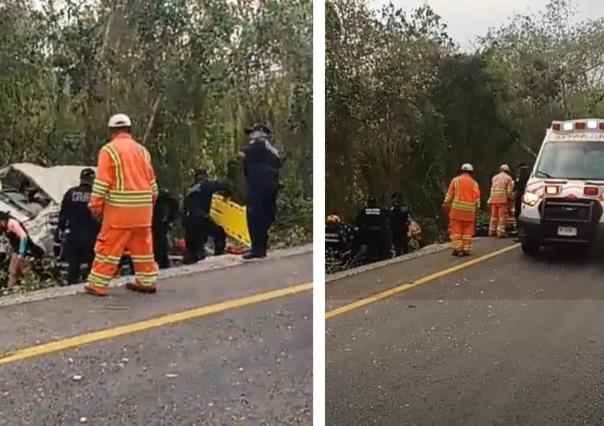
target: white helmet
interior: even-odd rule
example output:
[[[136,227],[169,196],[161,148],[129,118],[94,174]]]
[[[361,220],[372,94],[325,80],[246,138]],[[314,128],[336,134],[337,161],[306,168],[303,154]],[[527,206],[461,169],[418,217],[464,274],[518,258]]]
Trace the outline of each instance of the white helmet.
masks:
[[[465,172],[473,172],[474,170],[473,166],[471,164],[467,163],[466,163],[461,166],[461,170]]]
[[[500,171],[505,172],[511,172],[511,171],[510,167],[506,164],[504,164],[500,166]]]
[[[130,118],[127,115],[123,114],[116,114],[111,117],[108,123],[108,127],[111,129],[112,128],[131,127],[132,126]]]

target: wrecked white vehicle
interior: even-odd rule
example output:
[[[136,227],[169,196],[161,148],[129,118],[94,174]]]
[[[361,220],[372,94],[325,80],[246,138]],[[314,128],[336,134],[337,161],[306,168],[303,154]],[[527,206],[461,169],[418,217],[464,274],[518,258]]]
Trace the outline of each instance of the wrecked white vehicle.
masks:
[[[44,250],[46,254],[52,254],[54,235],[57,225],[61,201],[66,191],[79,183],[81,170],[91,166],[75,166],[71,165],[63,166],[44,167],[29,163],[16,163],[0,169],[0,211],[7,211],[14,217],[24,224],[33,242]],[[4,243],[0,247],[0,252],[5,250]]]

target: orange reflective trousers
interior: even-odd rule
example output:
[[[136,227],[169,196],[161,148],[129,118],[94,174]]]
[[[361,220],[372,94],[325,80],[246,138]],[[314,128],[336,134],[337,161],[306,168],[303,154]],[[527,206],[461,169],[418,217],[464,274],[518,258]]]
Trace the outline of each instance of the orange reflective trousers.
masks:
[[[103,226],[97,238],[95,249],[95,258],[89,278],[89,282],[101,286],[107,286],[112,278],[117,275],[120,261],[125,252],[129,253],[134,266],[136,281],[143,285],[154,285],[158,275],[158,270],[154,257],[151,228],[146,227],[123,229]]]
[[[472,243],[475,230],[475,221],[468,221],[453,219],[451,219],[449,228],[452,247],[455,252],[463,252],[470,253],[472,249]]]
[[[506,230],[508,219],[509,211],[508,204],[502,204],[499,203],[495,204],[490,204],[490,209],[489,236],[493,236],[504,237],[506,234]]]

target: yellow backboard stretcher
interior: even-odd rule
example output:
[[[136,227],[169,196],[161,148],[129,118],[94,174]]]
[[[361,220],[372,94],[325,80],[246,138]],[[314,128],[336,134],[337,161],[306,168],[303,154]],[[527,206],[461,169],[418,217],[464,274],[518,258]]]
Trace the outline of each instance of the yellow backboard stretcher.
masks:
[[[214,194],[212,202],[210,216],[215,223],[223,228],[228,237],[235,240],[246,247],[251,247],[251,242],[248,230],[247,222],[246,207],[238,204],[220,195]]]

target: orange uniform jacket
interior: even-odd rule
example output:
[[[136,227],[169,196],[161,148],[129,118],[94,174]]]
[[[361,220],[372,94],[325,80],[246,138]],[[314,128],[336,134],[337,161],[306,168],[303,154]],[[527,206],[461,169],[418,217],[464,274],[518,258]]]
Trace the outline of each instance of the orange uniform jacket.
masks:
[[[513,180],[511,176],[504,172],[501,172],[492,178],[491,192],[490,193],[489,204],[503,204],[507,205],[513,198],[513,188],[514,184]]]
[[[89,208],[96,214],[102,215],[104,225],[114,228],[134,228],[151,226],[153,205],[157,197],[158,190],[149,152],[128,134],[123,133],[118,135],[101,149],[99,155],[97,175],[94,184]]]
[[[468,173],[463,173],[451,180],[443,205],[449,210],[449,216],[451,220],[471,221],[475,221],[477,211],[480,207],[480,191],[477,183]]]

